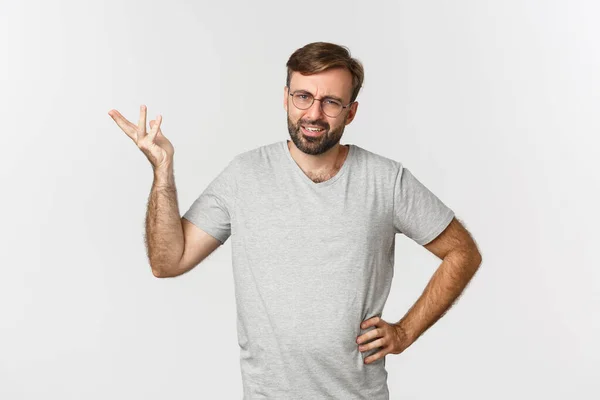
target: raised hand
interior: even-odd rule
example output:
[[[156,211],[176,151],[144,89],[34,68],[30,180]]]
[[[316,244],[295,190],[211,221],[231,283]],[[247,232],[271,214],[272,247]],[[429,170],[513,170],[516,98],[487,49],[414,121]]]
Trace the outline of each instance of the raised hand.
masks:
[[[151,132],[146,132],[146,119],[147,109],[145,105],[141,105],[140,110],[140,116],[137,126],[126,119],[116,110],[110,110],[108,113],[122,130],[132,139],[149,160],[155,170],[172,166],[174,153],[174,148],[168,139],[162,133],[160,127],[162,120],[162,116],[158,115],[156,121],[152,120],[150,123]]]

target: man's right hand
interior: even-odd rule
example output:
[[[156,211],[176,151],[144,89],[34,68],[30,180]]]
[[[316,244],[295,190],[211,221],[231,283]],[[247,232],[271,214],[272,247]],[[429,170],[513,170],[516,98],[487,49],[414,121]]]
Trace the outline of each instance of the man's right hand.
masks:
[[[151,132],[146,132],[146,116],[147,110],[145,105],[141,105],[140,110],[140,116],[137,126],[126,119],[116,110],[110,110],[108,113],[122,130],[135,142],[138,147],[146,156],[151,163],[155,170],[167,168],[172,166],[174,153],[174,149],[171,143],[162,133],[160,127],[162,120],[162,116],[158,115],[156,121],[150,121]]]

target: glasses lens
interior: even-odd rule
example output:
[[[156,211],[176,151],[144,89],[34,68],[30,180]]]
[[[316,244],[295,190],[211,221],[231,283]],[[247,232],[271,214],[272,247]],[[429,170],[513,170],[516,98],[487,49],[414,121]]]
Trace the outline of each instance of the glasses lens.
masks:
[[[293,101],[295,106],[301,109],[306,109],[310,107],[312,105],[313,99],[312,95],[305,93],[295,93],[293,96]]]
[[[343,108],[342,104],[334,100],[329,99],[325,99],[322,103],[323,112],[327,115],[331,117],[335,117],[339,115]]]

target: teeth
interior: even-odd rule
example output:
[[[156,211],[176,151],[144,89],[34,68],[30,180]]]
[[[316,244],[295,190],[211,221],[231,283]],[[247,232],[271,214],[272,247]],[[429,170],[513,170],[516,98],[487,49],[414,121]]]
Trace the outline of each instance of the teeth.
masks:
[[[320,131],[324,129],[320,128],[315,128],[305,127],[305,129],[312,131]]]

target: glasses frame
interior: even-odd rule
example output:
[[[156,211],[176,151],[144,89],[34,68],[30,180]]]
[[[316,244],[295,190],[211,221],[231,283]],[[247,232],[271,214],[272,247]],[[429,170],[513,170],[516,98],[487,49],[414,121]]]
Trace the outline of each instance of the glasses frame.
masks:
[[[319,99],[315,98],[315,96],[311,93],[301,89],[293,92],[288,93],[290,94],[288,95],[292,97],[292,104],[297,108],[301,110],[306,110],[313,106],[315,100],[321,101],[320,102],[320,108],[323,113],[324,114],[332,118],[337,118],[343,111],[343,110],[347,108],[354,103],[356,102],[354,101],[353,101],[345,105],[342,104],[342,108],[338,114],[334,116],[332,116],[326,113],[323,108],[323,104],[322,100],[324,99],[331,98],[326,96],[326,97]],[[313,100],[309,106],[305,108],[301,108],[296,105],[293,100],[293,96],[298,92],[302,92],[307,94],[311,96]],[[288,89],[289,91],[289,86]],[[331,99],[334,100],[336,99]]]

